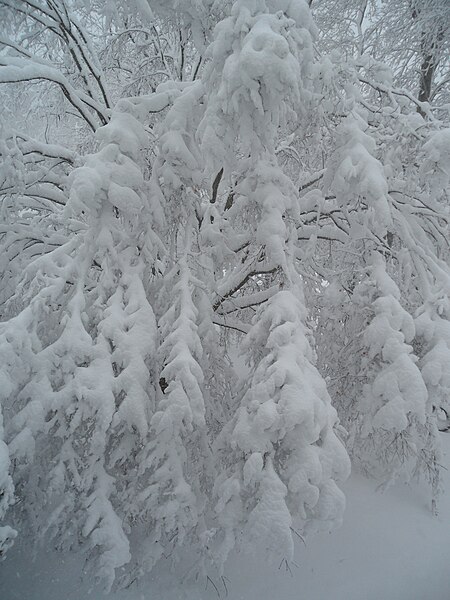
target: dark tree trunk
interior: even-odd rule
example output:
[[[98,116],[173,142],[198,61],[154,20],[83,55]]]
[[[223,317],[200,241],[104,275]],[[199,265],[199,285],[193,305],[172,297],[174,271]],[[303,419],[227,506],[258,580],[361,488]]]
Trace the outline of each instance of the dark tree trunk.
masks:
[[[421,50],[422,60],[420,70],[420,75],[418,99],[421,102],[429,102],[432,98],[432,88],[435,71],[439,61],[439,47],[444,35],[443,24],[436,33],[436,35],[431,38],[422,26],[421,41]],[[412,8],[412,15],[413,19],[420,19],[421,11],[420,3],[414,2]],[[423,117],[426,113],[418,106],[417,110]]]

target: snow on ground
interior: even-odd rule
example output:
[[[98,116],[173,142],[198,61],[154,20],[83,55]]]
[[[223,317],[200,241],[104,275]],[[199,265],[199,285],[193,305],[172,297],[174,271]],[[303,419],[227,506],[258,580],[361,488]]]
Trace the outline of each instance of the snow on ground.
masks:
[[[414,484],[414,491],[400,484],[383,493],[377,492],[375,483],[354,474],[346,485],[347,507],[345,521],[341,529],[330,534],[324,533],[307,539],[305,547],[300,541],[297,548],[298,567],[290,573],[283,568],[278,571],[269,570],[257,555],[251,557],[235,556],[229,562],[227,585],[228,597],[221,582],[215,581],[218,593],[211,584],[176,584],[174,576],[158,573],[131,589],[109,595],[107,600],[212,600],[225,597],[229,600],[450,600],[450,434],[442,434],[444,449],[444,464],[448,470],[444,472],[445,491],[441,499],[438,517],[431,516],[427,490]],[[42,551],[32,562],[22,531],[22,543],[15,546],[0,567],[0,600],[103,600],[105,596],[100,589],[89,582],[81,580],[79,574],[82,564],[77,557],[65,557]]]

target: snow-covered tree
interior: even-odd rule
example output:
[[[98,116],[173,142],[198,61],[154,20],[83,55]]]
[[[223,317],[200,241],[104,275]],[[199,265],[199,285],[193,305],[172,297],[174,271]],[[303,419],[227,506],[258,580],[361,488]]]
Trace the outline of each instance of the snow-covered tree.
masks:
[[[363,380],[359,411],[361,415],[359,438],[356,443],[358,449],[356,453],[361,461],[374,461],[376,467],[380,466],[393,477],[397,476],[400,469],[410,470],[407,459],[416,454],[416,445],[421,438],[415,430],[426,423],[427,390],[409,343],[414,339],[415,331],[413,318],[401,307],[399,289],[387,274],[381,256],[374,256],[369,279],[360,283],[355,290],[355,304],[361,303],[366,310],[368,324],[363,333],[362,343],[364,349],[362,354],[360,375]],[[360,445],[366,441],[370,448],[367,459],[363,454]]]
[[[10,461],[8,448],[3,439],[3,418],[0,414],[0,517],[1,521],[0,530],[0,559],[4,558],[7,550],[12,544],[17,533],[14,529],[7,525],[3,524],[3,519],[9,506],[13,503],[14,495],[14,487],[12,479],[9,473]],[[4,386],[8,382],[2,382]]]
[[[275,150],[279,131],[291,124],[295,109],[301,115],[306,112],[310,97],[308,81],[312,60],[312,37],[314,30],[305,5],[273,2],[249,2],[244,0],[235,3],[230,16],[218,26],[211,48],[212,59],[205,76],[205,85],[210,89],[207,109],[201,126],[203,146],[210,153],[214,171],[222,167],[224,176],[237,180],[233,192],[233,205],[227,209],[227,236],[233,235],[233,229],[244,230],[248,237],[241,261],[226,272],[220,287],[220,296],[232,305],[236,291],[242,289],[250,278],[261,277],[259,295],[267,293],[255,315],[243,346],[247,350],[250,367],[249,379],[236,413],[220,435],[220,447],[230,463],[216,484],[220,544],[216,552],[220,568],[233,546],[260,538],[268,551],[278,559],[293,560],[292,526],[315,518],[333,522],[341,519],[344,502],[335,482],[348,474],[347,457],[332,429],[336,420],[325,385],[313,364],[314,358],[307,339],[301,281],[297,272],[293,243],[297,236],[298,196],[294,186],[278,166]]]
[[[162,1],[0,0],[4,25],[0,38],[0,98],[5,107],[0,127],[0,263],[3,278],[0,293],[0,392],[3,420],[0,426],[0,520],[0,554],[24,531],[34,540],[51,537],[58,548],[86,551],[91,568],[107,585],[127,585],[165,561],[188,563],[193,575],[223,574],[229,553],[260,546],[279,563],[293,559],[295,535],[340,524],[346,502],[338,486],[349,474],[349,459],[384,483],[417,475],[430,480],[434,501],[439,493],[439,428],[447,429],[450,355],[449,310],[449,137],[446,2],[394,3],[304,0]],[[396,21],[397,39],[385,26]],[[411,34],[411,47],[401,44]]]

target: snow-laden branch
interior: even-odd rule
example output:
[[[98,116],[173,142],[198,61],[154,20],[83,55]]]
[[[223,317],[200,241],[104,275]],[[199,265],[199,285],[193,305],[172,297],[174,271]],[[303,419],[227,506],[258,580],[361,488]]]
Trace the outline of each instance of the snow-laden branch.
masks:
[[[104,108],[89,96],[80,90],[74,88],[67,78],[58,70],[52,66],[39,61],[37,62],[19,58],[0,56],[0,83],[14,83],[31,81],[36,80],[44,80],[58,85],[67,99],[77,110],[94,132],[99,125],[105,125],[108,121],[108,117]]]

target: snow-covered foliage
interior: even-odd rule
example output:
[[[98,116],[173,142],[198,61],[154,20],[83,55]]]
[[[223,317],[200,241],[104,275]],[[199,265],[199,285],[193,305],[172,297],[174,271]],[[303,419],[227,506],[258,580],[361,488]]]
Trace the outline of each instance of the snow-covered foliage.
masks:
[[[419,466],[424,453],[428,450],[429,436],[433,437],[435,451],[437,440],[436,420],[433,415],[433,405],[429,402],[427,388],[410,344],[416,335],[413,317],[402,307],[399,289],[386,272],[384,261],[379,255],[373,257],[368,279],[360,282],[354,292],[355,304],[366,310],[368,324],[363,333],[361,359],[359,375],[362,385],[361,397],[357,410],[360,416],[353,450],[357,461],[369,472],[373,470],[390,482],[401,474],[411,477]],[[438,477],[438,452],[427,466]]]
[[[230,465],[216,485],[218,500],[217,509],[223,530],[221,553],[228,553],[242,534],[252,542],[257,538],[276,559],[292,560],[293,546],[291,531],[294,526],[303,529],[315,520],[324,521],[330,527],[341,522],[345,499],[335,483],[348,477],[350,465],[345,450],[333,431],[337,418],[331,406],[325,383],[311,362],[313,357],[304,326],[304,308],[298,297],[290,291],[282,290],[273,296],[255,315],[254,324],[244,342],[244,349],[249,351],[251,359],[250,378],[244,389],[241,405],[232,421],[224,430],[219,441],[219,448],[226,453]]]
[[[9,526],[3,524],[3,519],[10,504],[13,504],[14,494],[14,487],[12,479],[9,473],[10,461],[8,448],[3,439],[4,432],[3,429],[3,418],[0,413],[0,520],[0,559],[4,558],[7,550],[12,544],[17,534],[17,532]],[[8,383],[5,380],[4,384]]]
[[[450,326],[449,211],[450,145],[444,62],[437,58],[448,43],[445,26],[424,37],[415,52],[424,53],[419,98],[389,61],[398,54],[388,40],[371,45],[388,8],[364,1],[358,11],[342,0],[342,18],[331,24],[323,2],[313,3],[319,29],[305,0],[78,2],[74,0],[0,0],[6,23],[0,37],[0,93],[7,107],[0,128],[0,262],[3,277],[0,292],[0,393],[4,423],[0,423],[0,516],[13,526],[0,526],[0,555],[24,531],[35,541],[52,538],[55,547],[84,551],[93,572],[110,588],[115,581],[124,587],[168,559],[194,576],[223,576],[230,553],[259,545],[277,565],[293,561],[293,536],[341,524],[346,501],[338,485],[349,476],[350,462],[386,484],[399,477],[426,476],[435,502],[439,492],[439,429],[449,428]],[[422,31],[432,0],[412,17],[412,29]]]

